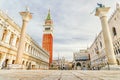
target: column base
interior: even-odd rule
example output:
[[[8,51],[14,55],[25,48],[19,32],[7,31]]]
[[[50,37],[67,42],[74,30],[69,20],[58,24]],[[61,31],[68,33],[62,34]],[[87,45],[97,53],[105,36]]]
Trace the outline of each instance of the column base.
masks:
[[[24,69],[24,66],[20,64],[10,64],[9,66],[8,64],[8,69],[13,70],[15,69],[16,70],[20,69],[18,70]]]
[[[106,65],[106,66],[101,68],[101,70],[120,70],[120,65]]]

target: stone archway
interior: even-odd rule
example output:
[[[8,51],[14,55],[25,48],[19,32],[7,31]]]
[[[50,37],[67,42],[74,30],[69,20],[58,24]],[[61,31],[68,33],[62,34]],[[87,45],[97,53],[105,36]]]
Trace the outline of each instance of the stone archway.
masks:
[[[31,68],[31,62],[29,62],[28,67],[27,69],[30,70]]]
[[[35,65],[32,65],[32,69],[35,69]]]
[[[8,64],[9,59],[6,59],[5,62],[5,68],[6,66],[7,68]]]
[[[75,63],[72,64],[72,69],[74,69],[75,65]]]
[[[120,65],[120,63],[118,59],[116,59],[118,65]]]
[[[79,62],[77,62],[76,66],[81,66],[81,63]]]
[[[81,63],[79,62],[76,63],[76,68],[77,70],[81,70]]]

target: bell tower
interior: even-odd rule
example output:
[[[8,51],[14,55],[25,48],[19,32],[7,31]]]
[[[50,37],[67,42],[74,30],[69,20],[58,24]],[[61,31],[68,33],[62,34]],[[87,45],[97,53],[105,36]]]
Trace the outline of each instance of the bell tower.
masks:
[[[47,17],[45,20],[45,24],[43,25],[44,29],[43,34],[42,47],[44,49],[49,52],[50,57],[49,58],[49,66],[52,62],[53,54],[53,22],[51,18],[50,11],[49,9]]]

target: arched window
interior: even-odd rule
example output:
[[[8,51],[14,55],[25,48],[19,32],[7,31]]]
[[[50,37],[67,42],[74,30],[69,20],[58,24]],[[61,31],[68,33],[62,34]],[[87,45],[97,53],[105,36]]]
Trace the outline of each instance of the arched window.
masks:
[[[19,38],[17,38],[16,42],[16,46],[18,49],[19,42]]]
[[[102,42],[100,42],[100,46],[102,49]]]
[[[14,38],[14,35],[12,34],[11,34],[9,43],[11,46]]]
[[[28,60],[26,63],[26,66],[28,66]]]
[[[81,63],[78,62],[76,65],[77,66],[81,66]]]
[[[24,65],[25,61],[23,59],[22,65]]]
[[[25,50],[23,51],[27,52],[27,47],[28,47],[26,42],[25,44]]]
[[[4,41],[6,37],[7,33],[7,30],[4,30],[2,38],[2,41]]]
[[[118,49],[119,55],[120,53],[120,49]]]
[[[118,52],[116,49],[116,54],[117,56]]]
[[[116,51],[114,49],[114,53],[116,56]]]
[[[13,60],[12,63],[13,65],[15,62],[15,60]]]
[[[112,29],[114,37],[115,36],[117,35],[116,28],[114,26]]]
[[[28,53],[30,53],[30,44],[28,47]]]

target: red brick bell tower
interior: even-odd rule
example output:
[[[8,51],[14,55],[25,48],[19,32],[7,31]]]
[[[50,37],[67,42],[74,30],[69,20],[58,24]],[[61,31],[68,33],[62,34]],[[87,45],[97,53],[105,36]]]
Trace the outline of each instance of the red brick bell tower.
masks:
[[[49,66],[52,62],[53,52],[53,24],[50,13],[50,9],[49,11],[47,17],[45,21],[45,23],[43,27],[44,27],[44,30],[42,44],[42,48],[49,52],[50,57],[49,58]]]

